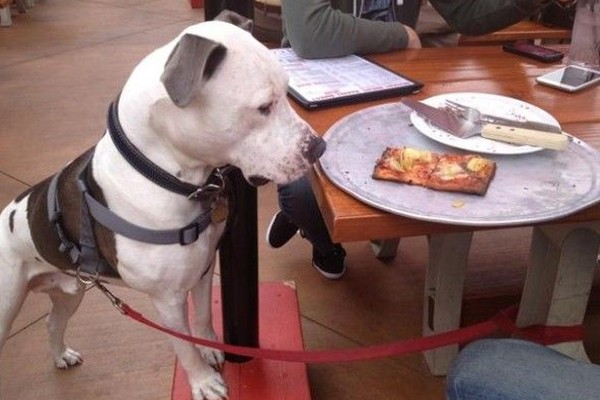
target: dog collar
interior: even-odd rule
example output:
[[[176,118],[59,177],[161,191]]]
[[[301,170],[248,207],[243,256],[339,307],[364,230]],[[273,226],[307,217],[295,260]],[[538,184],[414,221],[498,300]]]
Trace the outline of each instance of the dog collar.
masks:
[[[212,171],[205,184],[201,186],[197,186],[181,180],[166,171],[154,163],[143,154],[129,139],[124,132],[120,123],[118,115],[118,106],[119,96],[110,106],[108,113],[108,130],[111,138],[116,147],[123,157],[140,173],[148,179],[161,187],[170,191],[187,197],[192,200],[202,201],[211,199],[223,191],[225,184],[224,175],[233,167],[229,165],[217,168]]]

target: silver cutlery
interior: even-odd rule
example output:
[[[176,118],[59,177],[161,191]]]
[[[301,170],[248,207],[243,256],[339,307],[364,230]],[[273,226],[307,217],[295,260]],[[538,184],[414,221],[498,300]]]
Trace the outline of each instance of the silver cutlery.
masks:
[[[560,126],[534,121],[520,121],[513,119],[482,113],[479,109],[472,107],[450,100],[445,100],[445,103],[449,111],[454,113],[458,116],[475,124],[484,124],[486,123],[538,131],[549,132],[558,134],[562,133]],[[463,137],[466,138],[477,134],[479,133],[474,131],[469,135]]]
[[[566,135],[517,127],[501,125],[478,121],[476,123],[464,118],[457,116],[456,112],[451,112],[448,107],[436,108],[408,97],[404,97],[401,102],[414,110],[429,121],[430,123],[454,136],[461,138],[467,138],[479,134],[485,138],[520,145],[527,145],[534,146],[556,150],[564,150],[570,142],[570,137]]]

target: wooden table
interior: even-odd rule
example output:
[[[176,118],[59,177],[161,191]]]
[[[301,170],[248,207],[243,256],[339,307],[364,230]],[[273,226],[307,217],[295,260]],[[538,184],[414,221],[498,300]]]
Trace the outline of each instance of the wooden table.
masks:
[[[499,44],[521,40],[531,40],[535,41],[548,40],[558,40],[561,44],[571,39],[571,30],[566,28],[549,26],[538,21],[524,20],[508,27],[485,35],[477,36],[471,36],[461,35],[459,42],[462,45],[475,45],[490,44],[494,43]]]
[[[419,99],[450,92],[483,92],[507,96],[531,103],[551,113],[561,124],[564,130],[600,150],[600,88],[596,87],[576,94],[569,94],[537,85],[533,78],[556,68],[561,64],[545,64],[503,52],[499,46],[408,50],[372,56],[372,60],[426,84],[421,92],[412,96]],[[334,241],[339,242],[391,239],[391,244],[398,237],[429,235],[429,258],[424,295],[424,336],[459,328],[464,275],[473,230],[498,229],[493,227],[471,227],[425,222],[391,214],[371,207],[346,194],[333,185],[321,171],[317,170],[312,174],[312,185],[327,226]],[[600,241],[600,204],[596,205],[575,214],[550,222],[534,225],[529,266],[517,321],[519,327],[533,324],[572,325],[582,323],[593,278]],[[326,109],[309,111],[296,107],[299,114],[322,134],[340,118],[364,108],[399,99],[389,99]],[[424,354],[433,374],[444,375],[459,346],[449,346]],[[556,345],[560,351],[580,359],[587,359],[581,342]],[[382,249],[390,255],[389,246]]]

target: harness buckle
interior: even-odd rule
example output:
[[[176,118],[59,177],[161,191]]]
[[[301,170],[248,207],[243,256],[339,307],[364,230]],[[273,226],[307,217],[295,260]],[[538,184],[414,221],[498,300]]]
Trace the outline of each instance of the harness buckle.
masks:
[[[187,226],[183,228],[179,231],[179,243],[182,245],[188,245],[196,241],[199,237],[200,233],[200,229],[197,223],[192,224]]]

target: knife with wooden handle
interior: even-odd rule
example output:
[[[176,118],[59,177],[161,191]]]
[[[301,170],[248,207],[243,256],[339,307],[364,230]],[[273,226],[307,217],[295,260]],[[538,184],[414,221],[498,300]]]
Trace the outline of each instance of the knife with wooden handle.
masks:
[[[560,151],[566,149],[572,138],[564,133],[552,133],[515,127],[491,124],[486,124],[482,127],[481,136],[485,138],[516,144],[533,146]]]
[[[449,133],[460,138],[464,138],[478,134],[485,138],[497,141],[520,145],[527,145],[560,151],[565,149],[571,140],[570,136],[561,133],[547,132],[517,127],[487,123],[482,124],[480,123],[476,124],[465,119],[457,117],[455,114],[444,109],[439,109],[408,97],[404,97],[401,102],[412,109],[425,118],[433,125],[444,130]]]

